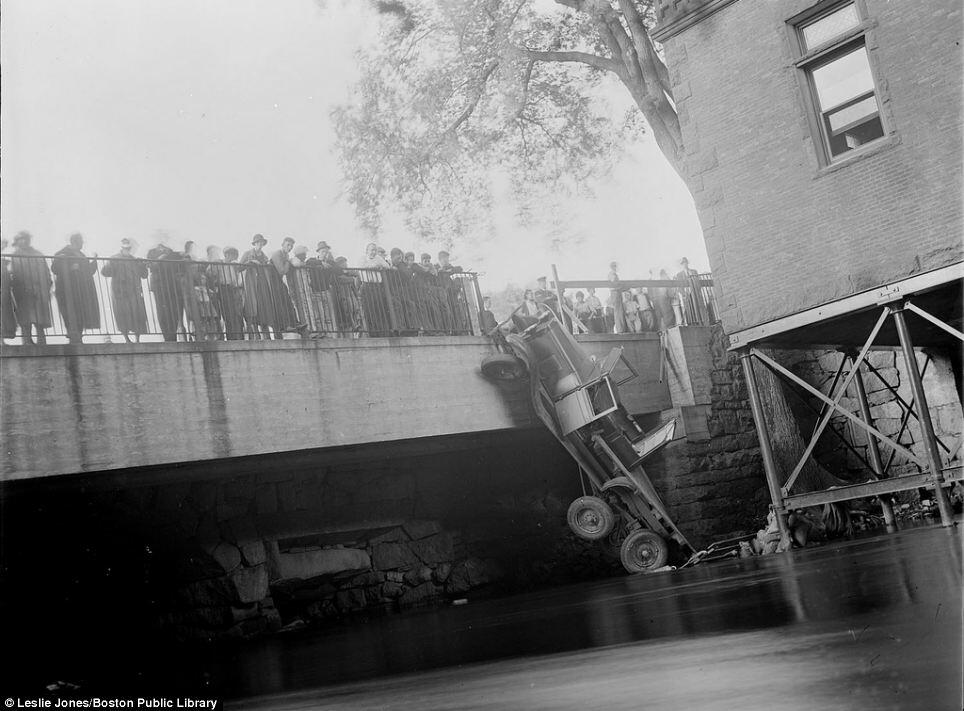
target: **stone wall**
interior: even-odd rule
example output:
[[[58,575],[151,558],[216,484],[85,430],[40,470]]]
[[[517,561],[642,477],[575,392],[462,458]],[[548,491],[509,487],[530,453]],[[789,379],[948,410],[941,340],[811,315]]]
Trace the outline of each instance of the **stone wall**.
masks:
[[[878,349],[868,353],[867,362],[878,370],[883,379],[897,391],[896,396],[876,375],[862,371],[874,426],[921,457],[925,457],[919,424],[915,417],[906,417],[906,407],[902,407],[900,400],[907,404],[913,401],[902,352],[892,349]],[[947,463],[958,452],[964,427],[964,416],[950,358],[945,353],[931,350],[918,350],[916,355],[920,369],[926,368],[922,381],[943,461]],[[831,472],[847,480],[865,480],[869,473],[866,433],[839,414],[831,418],[830,425],[843,435],[843,439],[827,431],[821,438],[813,455]],[[843,355],[836,351],[821,350],[817,351],[788,350],[775,353],[778,360],[796,374],[827,395]],[[815,414],[794,398],[788,398],[794,413],[804,429],[809,432],[818,423]],[[893,458],[889,476],[917,472],[917,465],[898,452]],[[852,385],[840,404],[859,417],[859,406],[855,389]],[[892,449],[880,444],[880,451],[885,465],[890,461]],[[844,379],[849,371],[849,364],[840,380]]]
[[[741,364],[736,356],[727,351],[728,340],[719,325],[711,329],[691,329],[680,337],[676,345],[671,337],[669,373],[683,372],[679,354],[687,352],[690,362],[698,365],[686,379],[689,389],[679,386],[682,404],[680,414],[685,426],[684,440],[665,449],[645,463],[646,470],[663,497],[677,525],[698,549],[714,540],[755,530],[765,518],[769,501],[759,448]]]

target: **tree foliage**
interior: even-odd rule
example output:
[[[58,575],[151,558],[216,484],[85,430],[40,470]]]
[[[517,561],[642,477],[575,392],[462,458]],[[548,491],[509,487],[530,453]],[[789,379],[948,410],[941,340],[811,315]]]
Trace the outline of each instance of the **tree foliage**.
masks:
[[[453,235],[483,237],[491,227],[492,206],[498,201],[510,200],[524,223],[536,204],[552,212],[609,169],[627,138],[638,137],[648,123],[661,150],[678,170],[679,128],[669,90],[668,74],[646,28],[653,23],[649,4],[640,0],[383,0],[378,3],[381,32],[380,46],[361,51],[361,73],[352,102],[334,110],[340,158],[345,174],[349,198],[363,222],[377,230],[386,205],[398,206],[406,216],[410,227],[423,238],[440,240]],[[601,101],[600,84],[615,79],[626,87],[635,109],[616,121]]]

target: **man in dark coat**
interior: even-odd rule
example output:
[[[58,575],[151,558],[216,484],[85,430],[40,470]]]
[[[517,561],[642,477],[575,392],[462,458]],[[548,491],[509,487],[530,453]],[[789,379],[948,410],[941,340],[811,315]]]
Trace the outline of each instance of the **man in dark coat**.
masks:
[[[159,324],[165,341],[176,342],[178,329],[183,321],[184,297],[181,285],[184,268],[184,256],[174,251],[162,242],[148,252],[147,257],[151,260],[149,287],[154,294]]]
[[[146,310],[143,291],[143,280],[148,277],[147,266],[143,261],[132,256],[133,246],[131,240],[125,238],[120,241],[121,251],[106,261],[101,270],[102,275],[111,279],[111,295],[114,318],[118,329],[126,342],[131,343],[129,334],[134,333],[136,342],[140,342],[140,336],[148,331]]]
[[[45,329],[51,326],[52,321],[50,292],[52,281],[47,263],[42,254],[31,246],[31,236],[29,232],[22,231],[14,237],[14,246],[13,257],[10,261],[12,295],[16,304],[16,314],[24,344],[33,345],[32,330],[36,330],[37,344],[42,345],[46,344]]]
[[[73,233],[69,239],[69,244],[56,253],[53,260],[52,270],[56,278],[55,289],[58,304],[67,332],[69,342],[73,344],[82,343],[83,329],[100,329],[100,313],[97,294],[93,276],[97,272],[96,259],[88,259],[82,250],[85,238],[79,233]]]

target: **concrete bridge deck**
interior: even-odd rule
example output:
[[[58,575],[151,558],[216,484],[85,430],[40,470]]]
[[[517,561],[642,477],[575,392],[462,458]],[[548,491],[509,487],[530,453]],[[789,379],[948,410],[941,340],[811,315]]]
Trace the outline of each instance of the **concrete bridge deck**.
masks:
[[[491,383],[480,374],[479,362],[495,349],[488,337],[451,337],[341,339],[4,347],[0,354],[0,449],[4,454],[0,477],[3,481],[323,448],[535,426],[525,383]],[[659,382],[660,341],[656,334],[580,336],[588,349],[602,355],[619,344],[642,376],[623,388],[625,405],[634,413],[658,412],[673,407],[668,382]]]

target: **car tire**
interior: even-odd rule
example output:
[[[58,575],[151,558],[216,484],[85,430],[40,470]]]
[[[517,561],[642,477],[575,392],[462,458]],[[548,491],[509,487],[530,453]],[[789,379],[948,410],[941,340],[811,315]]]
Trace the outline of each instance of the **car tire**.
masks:
[[[523,363],[513,355],[501,354],[490,355],[484,358],[481,364],[481,368],[483,375],[490,379],[499,380],[517,380],[523,378],[526,373],[526,369]]]
[[[620,546],[620,559],[623,566],[629,573],[640,573],[651,572],[666,565],[670,548],[666,540],[654,532],[647,530],[638,530],[629,534]]]
[[[610,534],[615,524],[615,516],[610,506],[600,498],[593,496],[584,496],[573,501],[569,507],[567,514],[567,521],[570,528],[576,536],[586,540],[594,541],[602,539]]]

